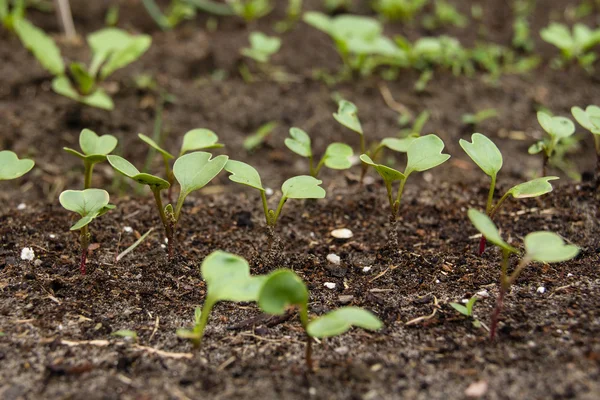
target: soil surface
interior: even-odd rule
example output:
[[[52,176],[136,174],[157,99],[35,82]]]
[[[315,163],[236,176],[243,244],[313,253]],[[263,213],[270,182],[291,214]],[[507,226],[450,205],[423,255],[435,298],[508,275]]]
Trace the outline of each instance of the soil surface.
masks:
[[[600,304],[598,192],[590,180],[596,162],[591,137],[582,132],[580,148],[572,156],[585,182],[570,181],[560,170],[549,171],[562,177],[552,193],[538,199],[507,202],[495,220],[515,247],[529,231],[552,230],[582,248],[575,261],[527,267],[507,298],[496,342],[448,305],[480,293],[474,315],[487,326],[498,290],[500,253],[491,247],[480,257],[475,252],[479,239],[465,214],[469,207],[484,208],[488,181],[457,144],[476,130],[490,136],[504,152],[504,167],[499,178],[498,193],[541,172],[541,159],[527,154],[527,147],[543,135],[534,115],[540,106],[566,117],[572,105],[598,104],[599,78],[575,66],[560,71],[549,66],[557,52],[534,34],[553,20],[572,23],[572,11],[579,1],[539,0],[530,24],[542,62],[532,74],[506,75],[491,83],[482,72],[469,79],[438,69],[423,93],[412,90],[419,73],[405,70],[395,82],[368,77],[330,87],[312,77],[315,68],[334,72],[341,63],[327,36],[303,24],[282,35],[283,47],[271,60],[293,77],[289,82],[273,82],[248,63],[257,81],[246,84],[237,71],[244,60],[238,55],[252,29],[273,33],[273,25],[285,15],[285,1],[269,16],[248,27],[234,18],[217,19],[217,30],[205,29],[213,23],[203,14],[169,32],[159,31],[137,0],[121,1],[119,27],[153,35],[153,45],[146,55],[109,79],[116,109],[111,112],[82,107],[50,91],[51,78],[7,31],[0,31],[0,147],[36,159],[36,168],[18,181],[2,182],[0,225],[0,399],[191,399],[195,398],[234,399],[460,399],[479,388],[485,399],[600,399]],[[96,166],[93,186],[108,189],[117,208],[91,224],[93,247],[85,277],[78,273],[78,237],[67,230],[75,217],[60,207],[56,198],[62,190],[82,188],[82,164],[61,149],[76,146],[81,128],[119,137],[117,152],[141,167],[148,151],[136,133],[152,134],[158,97],[155,91],[136,88],[134,76],[148,73],[176,100],[163,109],[163,144],[175,153],[185,132],[198,127],[213,129],[227,146],[215,152],[252,163],[275,193],[269,201],[278,203],[278,188],[286,178],[307,172],[307,164],[286,149],[283,142],[291,125],[309,131],[318,155],[333,141],[344,141],[358,148],[358,136],[334,122],[334,91],[357,104],[368,141],[398,135],[398,114],[382,96],[385,91],[415,114],[427,109],[431,114],[424,133],[436,132],[444,141],[451,160],[435,170],[410,178],[403,201],[397,249],[388,247],[389,215],[384,188],[372,170],[364,187],[356,182],[359,166],[344,173],[322,170],[327,199],[315,201],[288,201],[277,229],[282,251],[273,258],[265,256],[268,244],[260,199],[255,191],[232,184],[222,172],[209,187],[190,196],[177,230],[177,258],[167,261],[163,233],[150,195],[117,177],[107,164]],[[304,337],[296,314],[276,319],[263,316],[254,304],[220,303],[213,312],[201,351],[176,336],[176,329],[191,326],[195,307],[203,304],[206,288],[198,270],[203,258],[218,248],[247,258],[254,274],[266,273],[280,267],[293,268],[310,286],[310,312],[315,316],[349,303],[371,310],[381,318],[386,328],[375,333],[358,330],[314,344],[315,369],[310,373],[304,365]],[[427,32],[418,24],[386,23],[386,30],[414,38],[448,32],[469,47],[479,39],[510,46],[513,14],[509,1],[480,1],[485,16],[468,27]],[[72,1],[76,27],[82,36],[102,27],[108,2]],[[279,123],[264,145],[249,154],[242,146],[244,139],[270,120]],[[475,127],[463,125],[461,115],[495,107],[500,115]],[[58,36],[59,29],[53,15],[32,11],[29,16],[37,25]],[[68,60],[88,60],[85,45],[61,42],[61,49]],[[116,256],[152,227],[154,231],[135,251],[116,263]],[[349,228],[355,236],[341,242],[329,234],[335,228]],[[137,342],[110,334],[124,329],[137,332]],[[36,261],[21,260],[23,247],[33,248]],[[342,257],[340,265],[330,265],[325,257],[332,252]],[[306,1],[305,9],[320,9],[322,1]],[[597,27],[598,10],[583,21]],[[469,12],[471,2],[456,2],[463,13]],[[372,15],[368,7],[356,4],[355,12]],[[160,174],[160,159],[150,164]]]

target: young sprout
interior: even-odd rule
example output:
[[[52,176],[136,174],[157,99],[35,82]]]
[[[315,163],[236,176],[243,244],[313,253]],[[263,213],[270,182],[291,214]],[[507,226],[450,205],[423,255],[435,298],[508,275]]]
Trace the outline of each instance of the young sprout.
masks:
[[[497,110],[493,108],[488,108],[490,109],[485,109],[480,111],[473,114],[469,113],[463,115],[461,119],[464,125],[470,125],[474,126],[480,124],[486,120],[496,118],[498,114]]]
[[[79,152],[73,149],[65,147],[64,150],[82,159],[84,164],[84,189],[87,189],[91,187],[92,179],[92,175],[95,164],[106,161],[106,156],[116,148],[118,141],[113,135],[105,135],[99,136],[94,132],[88,129],[83,129],[80,134],[79,139],[80,148],[82,152]]]
[[[540,35],[544,41],[552,44],[561,50],[562,58],[562,62],[559,61],[559,67],[565,62],[569,62],[575,60],[586,70],[591,71],[592,65],[597,60],[597,55],[591,50],[596,44],[600,43],[600,29],[592,30],[585,25],[580,23],[575,24],[571,33],[568,27],[562,24],[556,23],[552,23],[548,26],[540,31]]]
[[[11,151],[5,150],[0,152],[0,181],[16,179],[24,175],[28,172],[33,168],[35,164],[33,160],[27,159],[19,159],[17,155]]]
[[[262,285],[266,281],[266,276],[251,276],[249,265],[245,259],[239,256],[221,251],[215,251],[205,258],[201,266],[201,274],[207,285],[206,297],[202,309],[196,309],[195,316],[195,326],[191,329],[181,329],[177,331],[177,335],[183,338],[190,339],[196,348],[200,347],[209,318],[212,309],[216,303],[221,301],[240,302],[257,301],[259,292]]]
[[[426,15],[423,19],[423,25],[426,29],[431,30],[437,29],[444,26],[449,26],[449,25],[461,28],[466,27],[468,20],[462,13],[460,13],[454,5],[445,0],[436,0],[435,3],[434,13],[431,15]]]
[[[281,46],[281,38],[268,36],[261,32],[251,32],[249,37],[250,47],[244,48],[240,51],[242,55],[252,59],[261,64],[267,64],[271,56],[278,52]]]
[[[194,152],[177,158],[173,168],[173,174],[180,186],[179,196],[175,208],[170,204],[163,206],[161,191],[167,189],[171,186],[168,181],[156,176],[141,172],[132,164],[120,156],[112,155],[108,156],[108,160],[112,167],[120,173],[141,184],[149,186],[154,196],[155,200],[168,242],[168,251],[169,257],[173,256],[175,233],[176,226],[180,218],[182,207],[187,196],[194,191],[199,190],[211,181],[223,168],[229,157],[221,155],[211,159],[212,154],[204,152]]]
[[[298,309],[301,325],[305,332],[307,340],[305,358],[307,367],[312,370],[312,338],[322,338],[342,335],[354,326],[375,331],[383,327],[382,323],[373,313],[357,307],[343,307],[311,320],[309,316],[308,304],[309,293],[305,284],[295,272],[287,269],[280,269],[268,275],[261,287],[258,296],[258,305],[264,312],[274,315],[282,315],[286,313],[287,309],[292,307]]]
[[[573,116],[579,124],[589,131],[593,134],[597,159],[597,170],[596,172],[597,178],[600,178],[600,107],[591,105],[584,110],[579,107],[572,107],[571,111]]]
[[[244,19],[247,23],[263,17],[270,13],[274,7],[271,0],[226,0],[226,1],[236,15]]]
[[[538,197],[552,191],[553,189],[549,181],[559,179],[555,176],[542,177],[513,186],[502,196],[498,202],[494,205],[494,196],[496,185],[497,175],[502,167],[503,163],[503,158],[501,153],[497,146],[488,138],[484,135],[479,133],[474,133],[471,137],[472,142],[461,139],[459,144],[467,154],[482,170],[486,174],[491,178],[491,182],[486,205],[486,214],[492,219],[504,201],[511,196],[516,199]],[[486,239],[484,235],[480,240],[479,251],[480,255],[485,251]]]
[[[473,313],[473,309],[475,304],[477,300],[477,295],[473,295],[468,301],[465,305],[459,303],[451,302],[449,305],[461,314],[471,319],[472,319],[472,323],[475,328],[480,328],[482,325],[481,321],[474,317]]]
[[[285,139],[285,145],[293,152],[301,156],[309,159],[309,170],[312,177],[317,177],[322,167],[325,166],[331,169],[342,170],[350,168],[353,165],[351,159],[353,155],[353,151],[351,147],[342,143],[331,143],[327,148],[319,163],[315,167],[311,145],[311,140],[308,134],[300,128],[292,127],[289,132],[291,137]]]
[[[373,9],[384,17],[389,20],[400,20],[409,21],[427,4],[428,0],[375,0],[373,3]]]
[[[543,175],[546,175],[547,166],[555,151],[560,142],[570,137],[575,131],[575,125],[569,118],[553,116],[543,112],[537,112],[537,119],[543,130],[550,136],[538,142],[528,148],[529,154],[536,154],[543,151]]]
[[[27,4],[26,5],[26,0],[15,0],[11,2],[10,0],[0,0],[0,22],[7,30],[12,31],[14,28],[14,22],[24,18]]]
[[[260,126],[258,130],[254,133],[250,135],[244,140],[243,145],[244,149],[248,152],[253,151],[263,145],[266,140],[271,134],[276,127],[277,127],[278,123],[274,121],[270,121]]]
[[[91,236],[88,225],[96,218],[115,208],[114,205],[109,204],[109,194],[105,190],[97,189],[86,189],[82,191],[71,190],[63,191],[59,197],[59,203],[66,209],[77,213],[82,217],[69,229],[72,231],[80,230],[81,257],[80,262],[80,270],[81,274],[85,274],[86,270],[86,263]]]
[[[579,252],[579,247],[572,245],[566,244],[560,236],[554,233],[541,231],[528,234],[524,239],[525,252],[517,266],[509,274],[509,259],[511,254],[519,254],[519,250],[513,247],[503,240],[497,228],[488,216],[474,209],[469,209],[468,215],[475,228],[492,243],[499,247],[502,251],[502,258],[500,282],[500,288],[490,326],[490,336],[492,340],[495,338],[499,317],[503,307],[503,302],[506,294],[526,266],[533,262],[552,263],[566,261],[574,258]]]

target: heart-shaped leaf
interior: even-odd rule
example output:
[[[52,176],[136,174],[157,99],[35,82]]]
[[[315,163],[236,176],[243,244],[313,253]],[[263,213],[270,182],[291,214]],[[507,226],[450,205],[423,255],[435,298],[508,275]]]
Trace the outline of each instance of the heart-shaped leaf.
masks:
[[[69,229],[73,230],[78,230],[89,224],[95,218],[103,214],[110,209],[114,208],[114,206],[109,205],[109,194],[105,190],[97,189],[87,189],[82,191],[72,190],[63,191],[59,197],[59,203],[66,209],[78,213],[82,218]]]
[[[106,110],[114,110],[114,104],[112,100],[102,88],[97,88],[95,91],[88,95],[80,95],[66,76],[61,75],[54,78],[52,82],[52,89],[57,93],[71,99],[90,106]]]
[[[184,198],[192,192],[201,189],[220,173],[229,158],[223,155],[211,159],[212,154],[204,152],[193,152],[180,157],[176,161],[173,167],[173,173],[181,187],[181,191],[180,198]]]
[[[411,144],[419,137],[417,136],[410,136],[401,139],[395,138],[386,138],[381,141],[381,145],[382,145],[394,151],[399,152],[405,153],[408,149]]]
[[[495,144],[487,137],[479,133],[474,133],[471,137],[472,141],[471,143],[463,139],[459,140],[460,145],[470,158],[490,177],[495,178],[502,167],[503,163],[502,154]]]
[[[478,211],[474,209],[468,209],[468,216],[471,221],[477,230],[482,233],[485,238],[490,242],[498,246],[504,250],[514,253],[518,253],[518,250],[511,246],[503,240],[497,228],[491,219],[485,214]]]
[[[79,144],[84,154],[89,155],[107,155],[114,150],[118,142],[114,136],[108,135],[99,136],[94,132],[88,129],[83,129],[79,138]]]
[[[560,179],[555,176],[549,176],[535,179],[527,182],[522,183],[513,187],[507,192],[515,198],[519,199],[524,198],[528,198],[537,197],[550,192],[553,190],[552,186],[548,181]]]
[[[538,122],[547,133],[555,140],[556,140],[570,136],[575,132],[575,126],[573,122],[569,119],[564,117],[551,116],[546,113],[542,112],[537,113]]]
[[[135,166],[125,159],[119,156],[114,155],[110,155],[106,157],[108,161],[115,170],[141,184],[147,185],[156,190],[163,190],[169,188],[170,186],[169,182],[159,177],[145,173],[141,173]]]
[[[345,100],[341,100],[338,105],[338,112],[333,114],[334,118],[342,125],[348,128],[361,135],[363,135],[363,132],[361,124],[357,114],[358,111],[356,106],[352,103]]]
[[[587,107],[585,111],[579,107],[572,107],[571,111],[573,115],[577,122],[593,134],[600,135],[600,107],[591,105]]]
[[[44,68],[52,74],[56,76],[64,74],[65,68],[63,60],[59,49],[53,39],[42,30],[34,25],[24,18],[17,18],[14,22],[14,28],[25,48],[32,52],[32,53]]]
[[[580,250],[577,246],[566,244],[560,236],[551,232],[534,232],[526,236],[524,240],[525,248],[526,251],[525,258],[534,261],[549,263],[566,261],[575,258]]]
[[[289,179],[284,182],[282,186],[283,198],[300,199],[315,199],[324,198],[326,194],[325,190],[319,186],[323,182],[311,176],[301,175]]]
[[[263,188],[260,176],[256,169],[249,165],[245,163],[239,161],[233,160],[228,160],[224,167],[225,170],[230,173],[229,179],[234,182],[249,186],[264,192],[265,189]]]
[[[151,147],[160,153],[164,158],[168,159],[172,159],[175,157],[167,151],[165,150],[157,144],[154,140],[149,137],[145,135],[140,133],[138,136],[139,138]]]
[[[383,179],[386,184],[390,184],[396,181],[400,181],[406,179],[406,176],[402,173],[392,168],[388,167],[384,165],[375,163],[370,157],[365,154],[360,156],[360,160],[366,164],[375,168],[376,170]]]
[[[327,148],[324,157],[324,163],[328,168],[332,169],[341,170],[350,168],[352,165],[353,148],[343,143],[331,143]]]
[[[344,333],[354,326],[369,330],[378,330],[383,327],[383,323],[372,313],[366,310],[356,307],[342,307],[315,319],[310,322],[307,327],[307,332],[309,336],[319,338],[336,336]]]
[[[449,159],[450,155],[440,153],[444,150],[444,143],[439,137],[431,133],[430,135],[422,136],[414,140],[407,150],[407,165],[404,174],[407,176],[416,171],[421,172],[435,167],[443,163]]]
[[[300,277],[292,271],[287,269],[280,269],[268,275],[260,290],[258,298],[258,305],[265,313],[276,315],[281,315],[285,313],[286,309],[293,306],[297,306],[302,310],[307,310],[309,294],[306,286]]]
[[[291,138],[286,138],[284,143],[288,149],[301,156],[307,158],[312,156],[311,144],[311,140],[309,136],[306,132],[301,129],[296,127],[292,127],[289,132]]]
[[[195,151],[205,149],[221,148],[225,145],[218,143],[218,137],[213,131],[206,129],[195,129],[187,132],[184,136],[180,154],[181,155],[191,151]]]
[[[242,55],[252,58],[259,62],[264,63],[268,62],[270,56],[276,53],[281,48],[281,38],[268,36],[261,32],[251,32],[249,38],[251,47],[242,49]]]
[[[17,155],[14,152],[5,150],[6,151],[0,151],[0,180],[9,180],[18,178],[22,176],[28,172],[33,168],[35,164],[33,160],[25,159],[19,160]]]

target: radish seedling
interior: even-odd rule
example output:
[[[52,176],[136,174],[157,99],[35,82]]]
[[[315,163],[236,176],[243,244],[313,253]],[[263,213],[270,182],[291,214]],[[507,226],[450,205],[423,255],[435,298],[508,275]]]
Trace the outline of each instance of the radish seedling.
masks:
[[[270,13],[273,10],[274,6],[271,0],[226,0],[227,3],[231,8],[236,15],[244,19],[247,23],[263,17]]]
[[[472,320],[473,327],[479,328],[482,326],[481,322],[473,316],[473,309],[475,304],[477,300],[477,295],[473,295],[468,301],[465,305],[458,303],[451,302],[449,305],[461,314],[467,317]]]
[[[296,127],[292,127],[289,132],[291,137],[285,139],[285,144],[288,149],[301,156],[309,159],[309,170],[312,177],[317,177],[322,167],[325,166],[331,169],[342,170],[350,168],[353,165],[351,159],[353,155],[353,151],[351,147],[343,143],[331,143],[327,148],[319,163],[315,167],[313,156],[310,137],[306,132]]]
[[[260,289],[267,276],[251,276],[248,262],[243,257],[221,251],[215,251],[205,258],[201,265],[201,274],[207,285],[206,296],[202,309],[196,309],[195,316],[195,326],[191,329],[181,329],[177,331],[177,335],[183,338],[190,339],[196,348],[200,346],[212,309],[216,303],[221,301],[240,302],[257,301]]]
[[[82,217],[69,229],[72,231],[80,230],[81,257],[80,262],[80,270],[81,274],[85,274],[86,270],[86,263],[91,236],[88,225],[96,218],[115,208],[114,205],[109,204],[109,194],[105,190],[97,189],[86,189],[82,191],[71,190],[63,191],[59,197],[59,203],[66,209],[77,213]]]
[[[264,312],[274,315],[283,315],[291,307],[297,308],[302,326],[305,332],[307,341],[305,359],[308,368],[312,370],[312,338],[322,338],[342,335],[354,326],[373,331],[381,329],[384,325],[373,313],[357,307],[343,307],[311,320],[309,316],[308,304],[309,293],[305,284],[295,272],[287,269],[280,269],[266,276],[258,295],[258,305]]]
[[[571,136],[575,131],[575,125],[570,119],[558,116],[552,116],[544,112],[539,111],[537,115],[538,122],[549,137],[537,142],[528,149],[529,154],[536,154],[543,151],[543,175],[546,175],[547,166],[555,151],[560,142]]]
[[[94,132],[88,129],[83,129],[79,135],[79,142],[82,153],[67,147],[63,148],[65,151],[82,159],[84,164],[84,189],[87,189],[91,187],[93,169],[95,164],[106,161],[106,156],[114,150],[118,143],[118,141],[113,135],[105,135],[99,136]]]
[[[550,263],[560,262],[572,259],[579,253],[579,247],[572,245],[566,244],[560,236],[551,232],[536,232],[528,234],[524,239],[525,252],[517,266],[509,274],[509,259],[511,254],[519,254],[519,250],[513,247],[503,240],[497,228],[488,216],[474,209],[469,209],[468,215],[475,228],[492,243],[501,248],[502,252],[502,260],[499,292],[492,318],[490,328],[490,336],[492,340],[495,338],[499,317],[503,307],[504,297],[512,285],[526,266],[533,262]]]
[[[507,198],[511,196],[516,199],[538,197],[554,190],[549,182],[560,178],[553,176],[539,178],[513,186],[507,191],[495,205],[493,201],[496,185],[497,175],[503,164],[503,158],[501,153],[497,146],[486,136],[479,133],[474,133],[471,137],[472,142],[461,139],[459,144],[467,154],[481,169],[486,174],[491,178],[491,182],[486,205],[486,213],[491,219],[496,214],[499,208]],[[486,238],[482,237],[480,242],[479,253],[481,255],[485,249]]]
[[[281,38],[268,36],[261,32],[251,32],[249,37],[250,47],[241,49],[241,54],[252,59],[261,64],[267,64],[269,61],[271,56],[278,52],[281,46]]]
[[[0,181],[5,180],[10,180],[18,178],[24,175],[28,172],[33,168],[35,164],[33,160],[27,159],[19,159],[17,155],[11,151],[5,150],[0,152]]]
[[[552,44],[561,50],[562,60],[558,62],[560,67],[565,62],[569,62],[575,60],[584,68],[590,72],[592,69],[592,64],[597,60],[597,55],[591,50],[596,44],[600,43],[600,29],[592,30],[584,24],[578,23],[573,26],[572,34],[567,26],[557,23],[552,23],[548,26],[540,31],[540,35],[544,41]]]
[[[574,107],[571,109],[573,117],[575,118],[578,123],[593,134],[597,159],[597,170],[596,172],[597,178],[600,177],[600,107],[591,105],[584,110],[579,107]]]
[[[428,0],[374,0],[372,4],[375,11],[384,17],[389,20],[399,20],[410,21],[428,2]]]

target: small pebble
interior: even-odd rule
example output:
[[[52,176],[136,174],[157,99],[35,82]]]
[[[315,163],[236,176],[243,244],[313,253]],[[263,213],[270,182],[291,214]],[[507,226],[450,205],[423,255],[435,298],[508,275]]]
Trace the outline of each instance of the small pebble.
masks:
[[[365,267],[363,267],[362,270],[363,273],[367,273],[373,268],[369,266]]]
[[[334,238],[339,239],[349,239],[353,237],[353,232],[350,230],[346,228],[341,228],[343,229],[336,229],[332,231],[331,230],[331,234]]]
[[[343,346],[336,348],[334,351],[339,354],[344,355],[348,353],[349,351],[349,350],[348,346]]]
[[[166,247],[166,245],[162,244],[161,243],[161,248],[165,249]]]
[[[27,207],[25,203],[21,203],[17,206],[17,210],[23,210],[27,208],[25,207]]]
[[[465,390],[465,394],[467,397],[476,398],[483,397],[481,396],[485,395],[488,390],[488,383],[485,381],[480,381],[470,384],[469,387]]]
[[[34,262],[34,266],[36,267],[40,267],[42,264],[43,263],[42,260],[38,259],[37,258]]]
[[[28,247],[26,247],[22,249],[21,254],[21,259],[24,260],[31,261],[35,258],[35,254],[32,248]]]
[[[310,387],[308,391],[309,395],[312,396],[316,396],[317,392],[317,391],[314,387]]]
[[[130,226],[126,226],[122,229],[127,233],[132,233],[133,231],[133,230]]]
[[[326,257],[329,262],[335,265],[339,265],[341,260],[339,256],[335,254],[331,253],[332,254],[328,254],[327,257]]]
[[[270,196],[274,194],[274,193],[273,189],[269,188],[266,188],[265,190],[265,194],[268,196]]]
[[[54,239],[56,238],[56,235],[54,234],[49,234],[49,238]]]
[[[567,277],[571,277],[574,275],[572,273],[568,273],[567,276]]]
[[[329,289],[335,289],[336,285],[336,283],[331,282],[327,282],[323,284],[325,285],[324,286],[328,288]]]
[[[476,295],[481,298],[488,298],[489,296],[489,294],[487,290],[482,290],[478,292],[477,291]]]
[[[536,292],[541,294],[545,293],[546,289],[545,287],[541,286],[537,288]]]
[[[354,296],[352,295],[340,295],[338,298],[339,303],[344,305],[350,303],[354,298]]]

